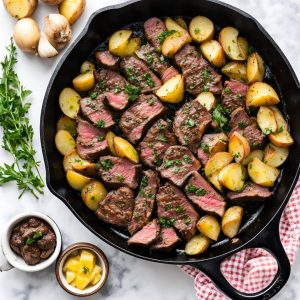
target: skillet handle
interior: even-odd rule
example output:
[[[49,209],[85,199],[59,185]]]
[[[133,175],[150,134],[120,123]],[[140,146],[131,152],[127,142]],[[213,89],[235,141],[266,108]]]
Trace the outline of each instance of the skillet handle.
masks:
[[[223,275],[220,269],[220,265],[224,258],[231,256],[232,254],[222,257],[216,260],[192,264],[192,266],[202,271],[213,281],[217,288],[223,292],[228,297],[235,300],[266,300],[271,298],[280,291],[287,281],[289,277],[291,269],[289,260],[281,243],[279,233],[279,223],[281,214],[278,215],[271,222],[257,238],[251,241],[243,248],[263,248],[272,254],[276,260],[278,265],[278,271],[271,284],[261,291],[251,294],[240,292],[231,285]]]

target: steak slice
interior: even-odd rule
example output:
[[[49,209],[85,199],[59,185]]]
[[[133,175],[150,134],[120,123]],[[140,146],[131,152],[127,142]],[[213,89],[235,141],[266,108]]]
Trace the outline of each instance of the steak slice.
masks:
[[[126,186],[135,189],[138,185],[138,180],[140,173],[141,169],[141,165],[138,165],[131,162],[128,159],[111,156],[101,156],[98,163],[98,174],[102,179],[107,186],[111,188],[118,188],[122,186]]]
[[[221,217],[224,215],[226,203],[223,197],[217,193],[209,183],[197,172],[193,172],[193,173],[185,187],[185,191],[188,198],[192,203],[205,212],[212,213]]]
[[[128,230],[131,235],[135,234],[136,232],[140,230],[150,221],[154,207],[156,194],[158,189],[160,180],[159,179],[157,172],[150,170],[146,170],[148,171],[143,171],[143,175],[140,183],[139,192],[135,200],[133,215],[129,225]]]
[[[152,250],[156,250],[168,252],[172,251],[181,241],[173,227],[164,227],[163,229],[162,227],[160,234],[159,239],[151,248]]]
[[[174,120],[173,124],[173,128],[174,132],[178,139],[181,144],[187,146],[192,152],[196,153],[201,141],[202,135],[212,120],[211,114],[207,111],[205,107],[200,104],[197,100],[193,100],[184,104],[180,109],[176,111]]]
[[[95,54],[96,61],[100,64],[105,68],[112,70],[116,70],[118,69],[119,57],[116,56],[112,54],[109,50],[104,50],[106,51],[97,51]]]
[[[133,209],[134,203],[134,194],[132,190],[126,187],[122,187],[117,190],[112,191],[108,193],[104,200],[99,203],[99,206],[96,212],[96,216],[101,220],[107,223],[118,226],[118,227],[127,228],[129,222],[132,216]]]
[[[163,115],[166,111],[165,107],[155,95],[144,95],[142,94],[121,116],[119,125],[122,131],[127,138],[130,142],[135,143],[139,141],[144,133],[148,128],[155,120]]]
[[[131,56],[122,59],[120,66],[128,81],[132,84],[139,87],[142,93],[150,93],[155,90],[159,88],[162,84],[160,79],[156,76],[144,62],[136,57]]]
[[[165,151],[171,146],[173,146],[177,144],[176,136],[173,132],[170,124],[163,119],[159,119],[158,121],[154,123],[152,127],[148,130],[147,134],[139,145],[140,158],[144,164],[150,167],[157,167],[161,165]]]
[[[174,58],[175,62],[182,70],[185,81],[186,90],[193,95],[197,95],[204,91],[209,91],[216,94],[220,94],[222,91],[222,76],[216,72],[197,50],[196,47],[187,44],[179,51],[175,54]]]
[[[162,33],[167,31],[166,27],[163,21],[156,17],[152,17],[144,22],[144,32],[147,40],[154,46],[157,51],[161,51],[161,45],[160,36]]]
[[[210,157],[209,153],[206,152],[200,147],[197,152],[197,156],[201,164],[201,165],[205,166],[208,161]]]
[[[171,66],[169,68],[165,70],[161,76],[161,79],[163,83],[167,82],[170,79],[175,76],[179,74],[178,70],[175,67]]]
[[[107,143],[105,139],[106,131],[99,129],[87,121],[77,116],[77,132],[78,134],[76,142],[77,146],[77,151],[80,157],[84,159],[90,160],[94,160],[98,159],[100,155],[106,154],[108,151],[108,147]]]
[[[183,186],[189,176],[193,171],[197,171],[201,165],[199,161],[195,158],[189,149],[183,146],[171,146],[165,152],[162,165],[158,168],[162,177],[168,179],[173,183],[178,186]]]
[[[175,186],[168,181],[166,184],[160,187],[156,198],[157,204],[157,214],[160,219],[160,223],[166,226],[174,226],[179,232],[185,240],[189,240],[193,237],[196,232],[196,224],[199,219],[199,215],[198,214],[182,192]]]
[[[158,221],[159,220],[155,219],[149,223],[142,228],[141,230],[136,233],[128,240],[128,244],[131,245],[147,247],[151,246],[159,237],[160,230],[160,226]]]

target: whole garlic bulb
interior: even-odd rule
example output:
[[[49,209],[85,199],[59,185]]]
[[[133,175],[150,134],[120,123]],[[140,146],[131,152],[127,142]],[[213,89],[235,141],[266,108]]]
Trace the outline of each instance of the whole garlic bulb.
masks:
[[[63,0],[42,0],[43,2],[49,5],[56,5],[60,4]]]
[[[38,53],[40,57],[45,58],[50,58],[55,56],[59,53],[58,52],[51,44],[48,40],[46,35],[42,32],[41,33],[41,34],[38,46]]]
[[[44,21],[45,25],[45,33],[48,39],[53,46],[57,49],[61,49],[65,47],[70,40],[72,36],[72,31],[68,21],[63,15],[59,14],[49,14],[49,15],[45,17]]]

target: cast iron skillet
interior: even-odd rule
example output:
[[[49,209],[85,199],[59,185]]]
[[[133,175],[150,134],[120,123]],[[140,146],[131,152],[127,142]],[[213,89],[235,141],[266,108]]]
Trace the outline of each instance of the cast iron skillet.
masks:
[[[268,299],[275,295],[284,285],[288,280],[290,272],[290,264],[279,238],[279,222],[283,210],[297,181],[299,171],[300,135],[295,133],[300,132],[300,120],[298,113],[299,83],[287,59],[272,39],[257,21],[247,14],[226,4],[211,0],[145,0],[141,1],[133,1],[99,10],[92,15],[82,33],[66,52],[59,63],[50,81],[44,99],[41,116],[40,130],[42,147],[47,173],[47,184],[51,192],[63,201],[79,220],[90,230],[101,239],[116,248],[126,253],[149,261],[172,264],[189,264],[199,269],[209,276],[219,288],[229,297],[235,299]],[[285,166],[280,183],[276,189],[273,198],[265,206],[261,205],[241,230],[238,241],[234,244],[225,239],[212,247],[205,253],[198,257],[188,257],[181,251],[175,251],[169,254],[152,253],[145,249],[129,248],[126,242],[126,236],[110,226],[99,221],[82,203],[77,192],[71,189],[66,181],[62,163],[62,157],[55,148],[54,141],[56,130],[56,122],[61,114],[58,103],[58,97],[61,90],[71,84],[71,79],[77,75],[81,63],[99,44],[116,30],[127,24],[145,20],[150,17],[176,16],[180,15],[192,17],[199,14],[207,16],[212,19],[214,23],[222,27],[230,25],[238,28],[241,35],[247,37],[250,43],[257,47],[277,80],[277,87],[287,107],[282,107],[288,115],[291,128],[291,133],[295,140],[295,144],[290,149],[290,154]],[[243,249],[254,247],[266,248],[276,259],[278,264],[278,272],[272,283],[262,291],[252,294],[242,293],[231,286],[220,271],[220,263],[227,257]]]

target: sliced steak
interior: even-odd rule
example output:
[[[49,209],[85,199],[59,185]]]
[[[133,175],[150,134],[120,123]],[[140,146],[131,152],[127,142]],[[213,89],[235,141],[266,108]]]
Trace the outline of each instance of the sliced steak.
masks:
[[[141,230],[136,233],[128,240],[128,244],[131,245],[147,247],[151,246],[152,244],[158,240],[160,231],[160,227],[159,223],[157,219],[154,219],[149,223],[142,228]]]
[[[146,170],[148,171],[143,171],[143,175],[140,183],[139,192],[135,200],[134,210],[131,221],[128,227],[128,230],[131,235],[135,234],[136,232],[140,230],[150,221],[154,207],[156,194],[158,189],[160,180],[159,179],[157,172],[150,170]]]
[[[108,193],[104,200],[99,203],[99,207],[96,212],[96,216],[101,220],[110,224],[118,226],[118,227],[127,228],[129,222],[132,216],[133,209],[134,205],[134,194],[132,190],[126,187],[122,187],[117,190],[112,191]]]
[[[138,180],[140,173],[141,169],[141,165],[134,164],[125,158],[120,158],[112,156],[101,156],[98,163],[98,174],[102,179],[107,186],[113,188],[117,188],[122,186],[126,186],[135,189],[138,185]]]
[[[187,196],[192,203],[205,212],[210,213],[217,215],[221,217],[224,215],[226,203],[223,197],[217,193],[211,185],[197,172],[193,172],[193,173],[185,187],[185,191]]]
[[[77,151],[80,157],[84,159],[91,160],[95,160],[99,158],[99,156],[108,153],[108,147],[107,143],[105,139],[105,134],[106,134],[104,130],[99,129],[87,121],[77,116],[77,132],[78,134],[76,144],[77,142]]]
[[[222,76],[216,72],[197,50],[196,47],[187,44],[179,51],[175,54],[174,58],[175,62],[182,70],[185,81],[186,90],[193,95],[197,95],[204,91],[209,91],[216,94],[220,94],[222,91]]]
[[[97,51],[95,54],[96,61],[100,64],[105,68],[112,70],[116,70],[118,69],[119,57],[116,56],[111,53],[107,50],[103,51]]]
[[[192,152],[196,153],[201,141],[202,135],[212,120],[211,114],[207,111],[205,107],[200,104],[197,100],[193,100],[184,104],[180,109],[176,111],[174,120],[173,127],[174,132],[178,139],[181,144],[187,146]]]
[[[164,227],[163,229],[162,227],[160,234],[159,239],[151,248],[152,250],[156,250],[168,252],[172,251],[181,241],[173,227]]]
[[[196,224],[199,219],[199,215],[198,214],[182,192],[175,186],[168,182],[166,184],[160,187],[156,198],[157,204],[157,213],[161,224],[168,227],[173,226],[178,230],[185,240],[189,240],[193,237],[196,232]]]
[[[165,70],[161,76],[161,79],[163,83],[167,82],[170,79],[180,73],[178,71],[175,67],[171,66],[169,68]]]
[[[141,139],[143,134],[148,128],[156,119],[160,117],[166,112],[166,108],[164,106],[156,96],[151,94],[152,95],[142,95],[122,114],[119,125],[122,131],[127,138],[130,142],[135,143]]]
[[[200,162],[196,159],[189,149],[183,146],[171,146],[165,152],[162,165],[158,168],[162,177],[168,179],[173,183],[178,186],[183,186],[189,176],[193,171],[197,171],[201,166]]]
[[[128,81],[132,84],[139,87],[142,93],[149,93],[157,89],[162,85],[161,81],[150,69],[143,61],[135,57],[131,56],[132,57],[127,57],[122,59],[120,66]]]
[[[150,167],[157,167],[161,165],[165,151],[171,146],[173,146],[177,144],[176,136],[173,132],[170,124],[164,120],[161,119],[156,122],[153,125],[148,131],[146,135],[142,141],[139,145],[140,158],[144,164]]]
[[[236,109],[231,113],[230,118],[229,125],[232,131],[237,131],[235,130],[243,129],[252,124],[253,124],[254,121],[247,113],[242,107],[240,107]]]
[[[154,46],[157,51],[161,51],[161,44],[160,37],[162,33],[167,31],[166,27],[163,21],[156,17],[152,17],[144,22],[144,32],[147,40]]]
[[[201,165],[205,166],[208,161],[210,157],[209,153],[207,153],[207,152],[203,150],[204,149],[200,147],[197,152],[197,156],[201,164]]]

